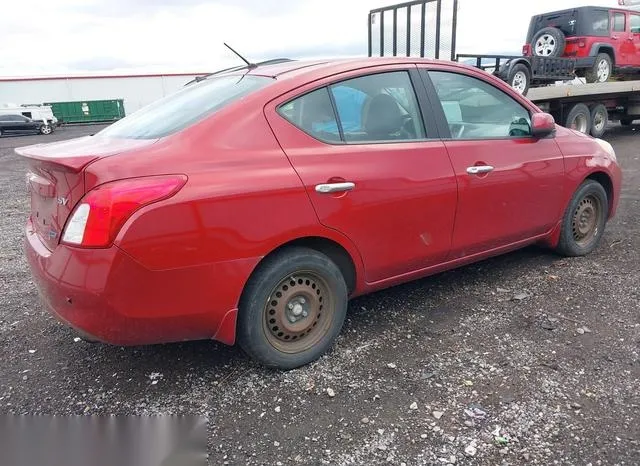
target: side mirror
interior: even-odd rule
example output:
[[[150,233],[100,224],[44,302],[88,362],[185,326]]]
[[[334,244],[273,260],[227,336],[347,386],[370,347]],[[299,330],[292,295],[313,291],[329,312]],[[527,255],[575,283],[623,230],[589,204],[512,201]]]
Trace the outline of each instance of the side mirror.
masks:
[[[534,113],[532,116],[532,136],[538,138],[543,138],[554,133],[556,128],[555,120],[553,116],[547,113]]]

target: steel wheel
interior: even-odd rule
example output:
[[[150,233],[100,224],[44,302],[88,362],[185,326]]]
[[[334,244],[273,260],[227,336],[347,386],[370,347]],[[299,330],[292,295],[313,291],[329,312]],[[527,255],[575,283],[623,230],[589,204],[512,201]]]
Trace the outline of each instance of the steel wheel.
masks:
[[[541,56],[553,56],[554,53],[558,45],[555,39],[552,35],[548,34],[544,34],[536,41],[535,46],[536,55]]]
[[[587,117],[583,114],[577,114],[570,123],[569,128],[576,130],[583,133],[587,133],[588,125],[588,121]]]
[[[330,350],[341,330],[347,313],[349,292],[343,273],[333,260],[322,252],[302,246],[288,246],[267,256],[254,272],[245,286],[239,303],[237,326],[237,340],[245,352],[255,360],[269,367],[289,370],[312,362]]]
[[[565,211],[563,218],[559,241],[555,248],[557,252],[567,256],[585,256],[596,249],[603,235],[608,217],[608,197],[603,185],[593,179],[587,179],[578,187]]]
[[[280,351],[287,353],[298,353],[307,350],[317,344],[326,334],[330,326],[335,307],[327,284],[324,279],[312,272],[304,271],[291,276],[284,279],[276,286],[264,308],[264,330],[270,344]]]
[[[593,137],[598,138],[602,137],[606,131],[609,119],[608,112],[606,106],[602,104],[595,104],[591,109],[590,115],[592,124],[590,133]]]
[[[572,224],[573,239],[580,247],[584,247],[588,245],[598,233],[598,222],[601,214],[602,208],[600,201],[596,196],[590,195],[584,198],[578,205],[574,213]]]

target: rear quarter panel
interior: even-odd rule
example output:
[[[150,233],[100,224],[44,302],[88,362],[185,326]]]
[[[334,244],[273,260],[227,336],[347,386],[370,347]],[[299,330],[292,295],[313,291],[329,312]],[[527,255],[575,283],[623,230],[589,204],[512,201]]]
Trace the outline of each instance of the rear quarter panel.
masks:
[[[182,190],[174,197],[139,210],[127,221],[116,240],[116,244],[146,268],[155,271],[196,268],[214,264],[228,264],[234,271],[234,278],[227,285],[235,290],[231,293],[237,297],[253,269],[263,257],[283,244],[296,239],[311,236],[328,238],[342,245],[353,257],[357,269],[361,267],[355,247],[345,238],[320,224],[300,180],[273,136],[260,106],[237,105],[217,114],[200,124],[137,152],[104,158],[92,164],[87,171],[87,186],[93,186],[109,181],[128,177],[180,173],[188,176],[188,181]]]

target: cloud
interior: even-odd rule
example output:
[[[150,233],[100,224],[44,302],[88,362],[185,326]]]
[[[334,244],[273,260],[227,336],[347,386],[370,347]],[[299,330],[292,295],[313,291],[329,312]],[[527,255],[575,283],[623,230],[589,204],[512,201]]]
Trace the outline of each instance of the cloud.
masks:
[[[135,67],[137,64],[115,57],[93,57],[84,59],[66,64],[72,69],[79,69],[93,71],[100,71]]]
[[[0,75],[75,73],[86,71],[130,68],[130,72],[152,69],[164,72],[204,72],[238,64],[238,58],[222,45],[226,42],[253,61],[281,57],[297,58],[366,55],[368,51],[367,25],[366,20],[370,10],[394,2],[381,0],[46,0],[30,0],[26,2],[4,2],[0,16],[0,43],[12,45],[0,48]],[[539,0],[517,4],[510,0],[459,0],[458,53],[494,53],[510,50],[517,53],[521,48],[531,15],[545,11],[575,6],[575,0]],[[614,0],[591,0],[592,3],[613,6]]]

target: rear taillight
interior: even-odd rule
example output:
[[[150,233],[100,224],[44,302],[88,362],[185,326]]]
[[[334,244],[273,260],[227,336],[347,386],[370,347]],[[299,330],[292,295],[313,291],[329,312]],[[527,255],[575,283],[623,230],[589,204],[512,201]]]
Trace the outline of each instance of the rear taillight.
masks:
[[[63,233],[62,242],[71,245],[85,247],[105,247],[111,244],[126,221],[135,211],[147,205],[173,196],[186,183],[187,177],[180,175],[174,176],[157,176],[127,179],[103,184],[95,188],[86,194],[73,211]]]
[[[531,44],[525,44],[522,48],[522,52],[523,56],[527,57],[532,55],[532,48]]]

